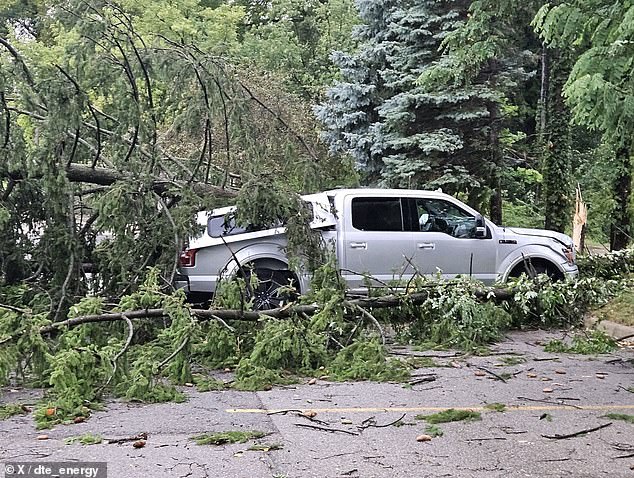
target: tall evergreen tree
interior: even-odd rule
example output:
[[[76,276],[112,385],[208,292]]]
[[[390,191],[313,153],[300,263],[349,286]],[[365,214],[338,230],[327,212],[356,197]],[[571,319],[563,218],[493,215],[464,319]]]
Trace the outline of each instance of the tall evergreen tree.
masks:
[[[490,147],[499,131],[501,94],[485,81],[461,82],[447,81],[439,87],[433,72],[438,72],[437,66],[449,67],[439,53],[443,40],[465,21],[469,2],[465,0],[413,0],[406,2],[374,1],[359,2],[362,25],[356,32],[361,48],[353,55],[338,54],[337,61],[341,69],[342,80],[334,84],[327,94],[329,100],[317,108],[317,115],[326,128],[324,136],[333,151],[350,153],[371,181],[393,186],[434,188],[440,187],[451,193],[466,193],[470,202],[475,206],[487,190],[498,187],[488,178],[495,177],[500,158]],[[419,78],[431,73],[430,82],[418,83]],[[496,212],[494,220],[501,214]]]

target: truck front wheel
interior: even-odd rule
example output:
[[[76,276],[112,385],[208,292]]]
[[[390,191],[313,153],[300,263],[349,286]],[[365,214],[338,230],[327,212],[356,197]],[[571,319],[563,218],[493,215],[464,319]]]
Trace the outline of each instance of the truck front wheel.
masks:
[[[524,273],[530,277],[534,277],[540,274],[546,274],[553,280],[563,280],[563,275],[559,269],[554,264],[542,259],[532,259],[528,258],[519,264],[510,272],[509,277],[518,277]]]

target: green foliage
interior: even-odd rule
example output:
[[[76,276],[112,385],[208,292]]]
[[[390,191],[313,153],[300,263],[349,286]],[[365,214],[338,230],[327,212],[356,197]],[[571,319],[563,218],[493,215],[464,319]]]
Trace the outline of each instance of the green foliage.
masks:
[[[270,390],[275,385],[283,385],[295,383],[296,379],[290,377],[282,371],[271,369],[252,363],[249,358],[243,358],[239,363],[236,372],[233,388],[244,391]]]
[[[511,323],[511,319],[505,310],[490,302],[481,302],[475,296],[475,290],[481,286],[474,282],[466,280],[460,280],[452,283],[445,283],[439,282],[434,288],[428,287],[429,298],[422,305],[406,309],[415,318],[406,335],[412,341],[430,346],[439,345],[473,351],[497,339],[501,334]],[[423,281],[420,285],[433,285]]]
[[[82,445],[91,445],[100,444],[103,442],[103,438],[99,435],[94,435],[90,433],[87,433],[83,435],[68,437],[64,439],[64,444],[69,445],[78,443]]]
[[[572,282],[560,281],[553,281],[545,275],[541,275],[534,279],[523,276],[509,284],[515,291],[513,300],[505,302],[503,306],[509,313],[514,324],[519,326],[540,325],[552,326],[557,325],[569,325],[578,323],[583,315],[592,306],[603,304],[617,293],[623,286],[622,282],[591,277],[585,277]]]
[[[206,377],[198,375],[194,375],[194,383],[196,387],[197,391],[201,392],[225,390],[228,386],[221,380],[219,380],[212,377]]]
[[[502,403],[494,402],[496,403],[492,403],[484,405],[484,408],[491,411],[500,412],[505,412],[506,410],[506,405]]]
[[[611,414],[606,414],[604,417],[614,420],[619,420],[624,421],[628,423],[634,424],[634,415],[623,414],[613,413],[609,413]]]
[[[434,424],[445,423],[459,421],[477,421],[481,420],[481,413],[468,410],[448,409],[437,413],[428,415],[417,415],[415,418],[419,420],[424,420],[428,423],[433,425]]]
[[[245,184],[237,199],[236,208],[236,223],[246,227],[250,226],[260,229],[278,226],[282,224],[285,228],[287,243],[286,252],[291,261],[291,265],[297,267],[302,259],[306,259],[306,264],[311,272],[325,262],[325,249],[320,232],[309,227],[313,217],[313,212],[294,190],[292,184],[279,182],[276,175],[268,174],[261,174]]]
[[[252,445],[247,448],[248,451],[260,451],[265,452],[279,450],[284,448],[283,444],[279,443],[266,443],[264,444],[258,444]]]
[[[228,431],[226,432],[221,432],[210,434],[203,434],[192,437],[192,439],[199,445],[221,445],[237,443],[244,443],[250,440],[262,438],[268,434],[260,431]]]
[[[582,256],[578,257],[578,264],[581,277],[594,277],[609,280],[614,280],[625,277],[634,272],[634,249],[625,249],[623,250],[602,254]]]
[[[238,337],[214,321],[203,325],[202,330],[203,341],[194,345],[193,353],[198,362],[209,366],[215,368],[234,365],[237,359],[238,350],[237,345]]]
[[[439,427],[436,425],[432,424],[425,427],[425,433],[431,436],[432,438],[439,437],[443,436],[444,434],[443,430]]]
[[[526,362],[526,359],[522,357],[515,356],[512,356],[508,357],[503,357],[500,359],[503,364],[507,366],[514,366]]]
[[[312,330],[309,321],[301,318],[282,320],[269,320],[256,337],[254,347],[249,358],[251,364],[270,369],[283,369],[302,372],[311,371],[326,363],[327,357],[326,345],[327,337]]]
[[[29,413],[29,409],[25,405],[17,403],[10,403],[8,404],[0,405],[0,420],[4,420],[17,415],[21,415]]]
[[[338,352],[328,369],[330,377],[335,380],[370,380],[382,382],[387,381],[406,381],[410,375],[407,365],[396,359],[388,359],[385,349],[376,337],[368,339],[358,339]]]
[[[573,337],[571,344],[567,344],[560,340],[552,340],[544,346],[544,351],[555,353],[571,353],[591,355],[609,353],[615,350],[618,347],[614,340],[603,332],[598,330],[591,330]]]

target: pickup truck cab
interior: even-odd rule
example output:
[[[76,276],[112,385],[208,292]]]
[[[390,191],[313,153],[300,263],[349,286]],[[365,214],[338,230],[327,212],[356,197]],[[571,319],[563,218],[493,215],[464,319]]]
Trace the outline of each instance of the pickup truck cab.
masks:
[[[575,277],[578,273],[572,238],[554,231],[497,226],[464,203],[446,194],[432,191],[389,189],[339,189],[302,197],[313,210],[312,228],[319,231],[325,242],[333,245],[342,277],[352,293],[367,293],[368,280],[378,286],[396,279],[406,279],[415,274],[452,278],[460,275],[473,277],[487,284],[505,281],[522,273],[545,273],[557,278]],[[233,207],[198,213],[198,221],[204,228],[204,234],[191,240],[182,255],[176,286],[182,287],[193,301],[203,301],[212,296],[220,279],[255,273],[262,282],[254,296],[256,308],[270,308],[280,305],[275,293],[281,286],[290,284],[301,294],[310,288],[310,275],[302,271],[291,270],[285,252],[286,240],[284,227],[280,225],[258,230],[248,227],[238,227],[232,220]]]

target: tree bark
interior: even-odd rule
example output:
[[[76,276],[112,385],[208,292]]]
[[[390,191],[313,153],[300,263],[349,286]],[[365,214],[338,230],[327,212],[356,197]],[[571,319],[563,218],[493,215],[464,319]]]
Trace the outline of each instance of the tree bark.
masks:
[[[622,147],[616,151],[617,175],[614,188],[615,194],[616,206],[613,215],[613,220],[611,226],[610,249],[614,251],[626,248],[632,236],[631,221],[629,207],[631,196],[632,173],[631,152],[629,148]]]

